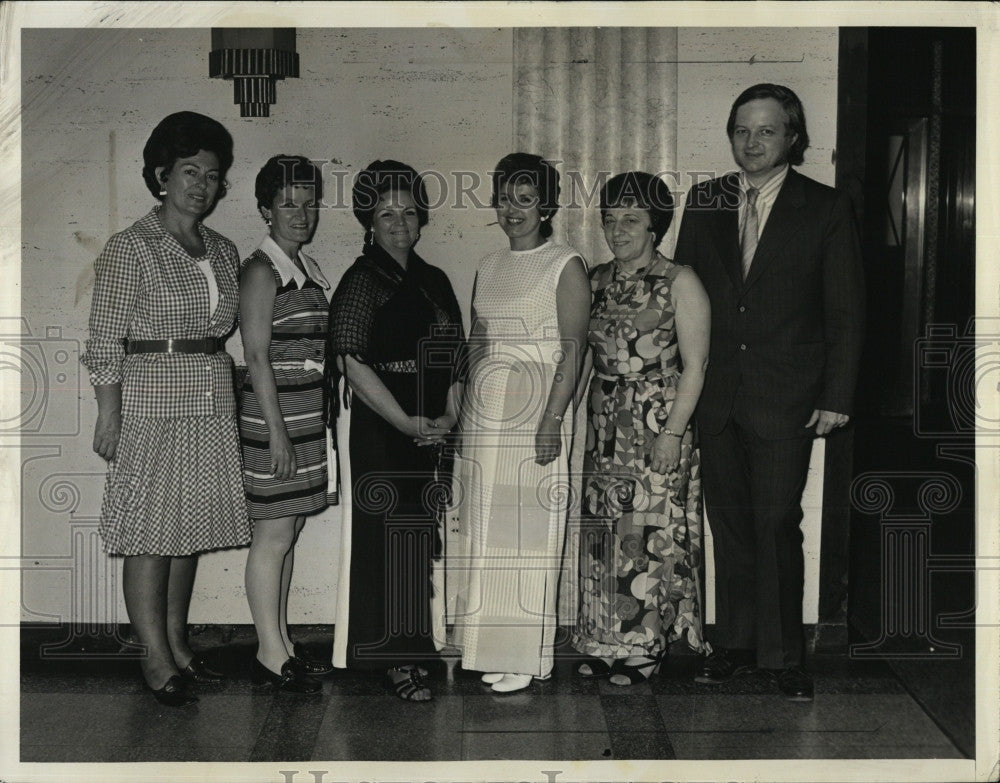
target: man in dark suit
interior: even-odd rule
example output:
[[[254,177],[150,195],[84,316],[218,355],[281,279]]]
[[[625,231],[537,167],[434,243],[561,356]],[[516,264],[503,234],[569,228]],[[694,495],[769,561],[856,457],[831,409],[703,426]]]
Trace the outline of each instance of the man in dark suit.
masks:
[[[860,248],[848,197],[797,172],[789,166],[801,164],[808,141],[802,105],[795,93],[783,86],[762,83],[744,91],[733,104],[726,130],[740,171],[695,185],[689,193],[674,259],[695,269],[707,291],[712,309],[709,363],[697,412],[707,513],[714,537],[717,615],[713,653],[705,659],[695,681],[716,684],[759,667],[772,675],[785,695],[796,700],[812,699],[813,683],[802,667],[803,560],[800,504],[814,439],[846,424],[851,413],[863,335],[864,290]]]

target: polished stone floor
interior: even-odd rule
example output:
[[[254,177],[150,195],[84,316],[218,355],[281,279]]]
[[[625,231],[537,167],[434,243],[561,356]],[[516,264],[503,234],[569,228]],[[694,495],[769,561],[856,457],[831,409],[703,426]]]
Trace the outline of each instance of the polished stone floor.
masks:
[[[114,643],[99,640],[41,653],[38,637],[22,634],[20,754],[22,762],[405,760],[572,759],[587,760],[626,759],[964,758],[955,745],[910,696],[890,669],[880,662],[853,662],[838,656],[817,656],[808,661],[817,688],[813,703],[787,702],[765,678],[756,676],[713,687],[696,685],[691,678],[699,659],[690,655],[675,655],[664,672],[645,683],[626,688],[574,676],[572,658],[560,658],[553,679],[516,694],[496,695],[480,683],[478,673],[463,671],[452,656],[430,673],[435,700],[425,704],[403,703],[388,692],[381,677],[341,671],[323,678],[323,692],[304,698],[251,687],[246,674],[256,648],[250,632],[211,632],[192,639],[208,660],[232,677],[223,687],[200,688],[198,705],[179,709],[162,708],[140,685],[137,662],[117,657]],[[302,636],[317,652],[325,649],[322,636]]]

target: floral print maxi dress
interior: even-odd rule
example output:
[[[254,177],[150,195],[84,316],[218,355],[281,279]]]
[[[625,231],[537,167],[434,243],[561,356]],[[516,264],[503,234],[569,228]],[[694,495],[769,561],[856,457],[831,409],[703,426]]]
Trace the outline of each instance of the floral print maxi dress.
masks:
[[[580,546],[580,599],[572,646],[587,655],[603,657],[658,656],[671,642],[685,636],[690,648],[703,651],[700,576],[702,557],[702,507],[698,452],[691,428],[684,435],[678,468],[664,476],[649,469],[649,452],[676,396],[681,366],[670,289],[680,267],[658,253],[648,266],[632,273],[621,271],[613,260],[594,269],[590,276],[594,295],[589,332],[595,372],[589,388],[588,432],[584,458],[583,517]]]

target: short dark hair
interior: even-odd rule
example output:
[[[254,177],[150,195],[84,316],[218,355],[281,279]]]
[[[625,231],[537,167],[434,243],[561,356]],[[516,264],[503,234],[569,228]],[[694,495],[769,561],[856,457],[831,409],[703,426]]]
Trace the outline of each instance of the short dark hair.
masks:
[[[303,156],[282,154],[270,158],[260,170],[255,181],[255,192],[258,208],[271,208],[276,195],[287,185],[313,186],[315,190],[315,197],[318,202],[322,197],[323,180],[321,170],[310,160]]]
[[[352,191],[352,211],[366,231],[372,227],[375,210],[381,197],[386,193],[393,190],[409,193],[415,203],[419,226],[425,226],[429,221],[429,202],[422,176],[409,165],[393,160],[375,160],[357,175]]]
[[[559,208],[558,198],[560,191],[558,171],[549,163],[538,155],[516,152],[507,155],[498,162],[492,174],[493,193],[491,203],[496,208],[500,191],[508,184],[528,183],[535,188],[539,196],[538,210],[543,221],[540,227],[540,235],[544,238],[550,237],[553,231],[550,220]]]
[[[202,150],[216,154],[219,165],[220,184],[216,198],[221,199],[227,192],[225,177],[233,161],[233,139],[227,130],[216,120],[196,112],[182,111],[168,115],[154,128],[143,149],[144,166],[141,174],[148,189],[155,198],[162,200],[160,193],[162,186],[155,173],[155,169],[161,167],[169,171],[178,159],[195,156]]]
[[[612,177],[602,188],[600,194],[600,207],[602,218],[608,209],[632,205],[647,210],[650,216],[651,230],[654,235],[654,247],[659,245],[671,223],[674,209],[674,200],[669,187],[661,178],[642,171],[628,171]]]
[[[801,165],[804,160],[804,153],[809,145],[804,109],[798,96],[789,88],[782,85],[767,83],[761,83],[748,88],[741,93],[733,103],[727,124],[727,135],[732,142],[737,109],[750,101],[771,98],[777,100],[785,112],[788,119],[788,130],[798,135],[788,152],[788,162],[792,165]]]

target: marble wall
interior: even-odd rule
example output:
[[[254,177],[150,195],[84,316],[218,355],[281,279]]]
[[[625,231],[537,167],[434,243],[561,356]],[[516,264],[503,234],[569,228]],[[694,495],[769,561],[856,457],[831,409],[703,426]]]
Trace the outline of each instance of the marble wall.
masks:
[[[682,217],[685,193],[692,183],[734,169],[724,129],[732,101],[745,87],[762,82],[783,83],[797,92],[804,103],[812,143],[802,173],[833,185],[837,87],[837,38],[835,29],[529,28],[514,31],[514,145],[559,163],[564,206],[553,222],[556,239],[574,245],[593,266],[611,257],[600,228],[597,194],[601,183],[613,175],[633,168],[659,174],[673,189],[678,213],[659,249],[670,257]],[[816,440],[803,501],[806,565],[805,620],[815,623],[818,611],[820,543],[825,442]],[[573,534],[576,515],[572,515],[560,592],[560,615],[571,619],[575,614],[577,539]],[[714,621],[712,541],[710,527],[705,535],[706,619]],[[571,466],[582,464],[583,438],[576,438]],[[577,411],[577,432],[583,432],[586,411]],[[575,498],[580,496],[579,472],[574,470]]]
[[[490,199],[487,184],[473,187],[460,171],[485,179],[496,160],[519,145],[574,165],[585,159],[592,166],[658,165],[688,171],[713,172],[732,167],[723,128],[732,98],[748,83],[780,80],[796,89],[805,102],[813,144],[802,171],[832,184],[836,112],[837,28],[793,29],[666,28],[659,30],[575,28],[549,41],[544,31],[525,28],[391,29],[298,29],[301,77],[279,82],[271,118],[240,120],[230,84],[208,78],[209,29],[126,29],[27,29],[22,36],[22,176],[21,321],[7,319],[4,326],[20,347],[16,369],[23,389],[21,411],[3,417],[21,429],[20,531],[23,556],[22,618],[26,621],[111,622],[125,617],[116,582],[118,564],[104,559],[95,531],[105,468],[90,446],[97,406],[78,356],[86,335],[94,259],[108,237],[144,214],[153,203],[140,178],[141,149],[154,123],[169,112],[188,108],[214,116],[228,127],[237,143],[229,193],[206,222],[248,254],[264,234],[253,200],[253,177],[267,156],[288,151],[327,161],[329,195],[374,157],[394,157],[444,176],[430,178],[432,200],[444,181],[448,195],[425,230],[418,250],[449,273],[467,316],[476,260],[505,241],[489,208],[476,207],[470,194],[455,202],[457,177],[484,204]],[[332,623],[340,514],[332,508],[307,524],[300,547],[289,613],[293,623]],[[199,570],[191,622],[250,623],[242,585],[245,550],[206,555]],[[348,209],[325,210],[310,251],[333,281],[352,261],[360,244],[360,229]],[[541,123],[515,104],[516,86],[527,89],[540,52],[565,56],[566,68],[548,71],[549,92],[535,92],[543,116],[554,94],[561,100],[560,146],[551,145]],[[607,253],[592,215],[582,217],[577,240],[593,262]],[[243,354],[237,336],[227,346],[237,359]]]
[[[156,122],[170,112],[190,108],[222,121],[235,139],[235,162],[228,175],[231,191],[205,223],[233,240],[245,258],[265,234],[253,197],[254,176],[267,158],[278,153],[301,154],[327,162],[326,203],[335,205],[337,182],[345,182],[347,206],[353,174],[374,158],[394,158],[445,176],[428,180],[431,198],[449,197],[423,230],[418,250],[429,262],[445,268],[467,313],[476,261],[503,240],[491,209],[451,208],[457,171],[485,172],[510,148],[512,30],[298,29],[301,76],[277,83],[277,102],[269,118],[240,119],[231,83],[208,78],[209,29],[31,29],[24,31],[22,73],[22,287],[24,328],[42,342],[40,352],[66,351],[68,374],[52,363],[52,379],[20,371],[26,396],[23,410],[38,422],[38,431],[22,438],[21,532],[25,561],[22,616],[25,621],[102,619],[124,611],[101,551],[94,528],[100,507],[105,464],[90,450],[96,409],[86,370],[76,364],[86,334],[95,259],[108,236],[142,216],[154,203],[141,179],[142,147]],[[300,541],[290,608],[292,622],[332,623],[340,516],[335,508],[310,519]],[[191,615],[192,622],[251,622],[243,591],[244,550],[205,555],[200,566]],[[325,209],[309,251],[334,283],[360,251],[363,232],[348,208]],[[238,359],[243,356],[238,334],[226,347]],[[488,205],[488,189],[478,194]]]

